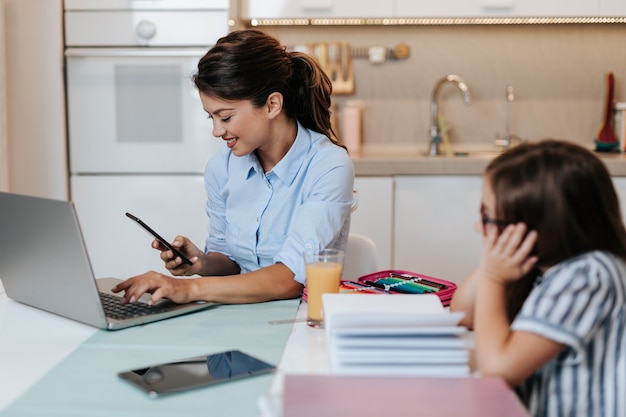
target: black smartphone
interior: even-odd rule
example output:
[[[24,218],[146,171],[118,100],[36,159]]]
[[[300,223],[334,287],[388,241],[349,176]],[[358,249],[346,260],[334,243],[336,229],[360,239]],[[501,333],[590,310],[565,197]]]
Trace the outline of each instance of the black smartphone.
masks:
[[[137,387],[153,398],[190,389],[236,380],[272,372],[276,367],[271,364],[238,350],[231,350],[204,356],[200,356],[138,369],[118,373],[119,377]]]
[[[190,265],[194,265],[189,259],[152,229],[141,220],[135,216],[127,212],[126,216],[133,220],[158,240],[162,244],[166,247],[173,252],[176,257],[180,257],[184,263]]]

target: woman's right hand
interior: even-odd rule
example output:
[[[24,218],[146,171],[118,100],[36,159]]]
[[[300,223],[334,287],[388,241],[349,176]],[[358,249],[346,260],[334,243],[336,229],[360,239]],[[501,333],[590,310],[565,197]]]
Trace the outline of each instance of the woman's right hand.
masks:
[[[202,251],[185,236],[177,236],[171,244],[175,248],[189,258],[193,265],[189,265],[183,262],[181,258],[176,256],[172,251],[155,239],[152,243],[153,248],[161,251],[160,258],[164,261],[166,269],[172,274],[176,276],[190,276],[199,273],[201,269],[200,260],[204,254]]]

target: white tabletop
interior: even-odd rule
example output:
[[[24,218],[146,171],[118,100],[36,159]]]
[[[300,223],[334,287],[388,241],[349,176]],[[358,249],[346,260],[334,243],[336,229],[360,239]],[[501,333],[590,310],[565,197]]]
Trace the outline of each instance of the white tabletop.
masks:
[[[95,333],[98,329],[29,307],[14,301],[7,297],[0,280],[0,413],[71,353],[83,342]],[[290,335],[268,395],[259,399],[259,411],[262,416],[274,417],[280,414],[278,405],[281,399],[282,381],[286,373],[325,374],[331,372],[326,349],[325,330],[309,328],[306,324],[306,304],[302,303],[295,318]]]
[[[97,329],[83,324],[62,318],[18,303],[8,298],[0,280],[0,412],[4,409],[36,382],[51,369],[65,358],[78,346],[85,340],[97,331]]]

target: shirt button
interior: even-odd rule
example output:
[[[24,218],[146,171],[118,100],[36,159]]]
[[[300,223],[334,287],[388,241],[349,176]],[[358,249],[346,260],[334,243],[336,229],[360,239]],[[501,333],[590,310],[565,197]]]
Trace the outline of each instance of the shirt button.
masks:
[[[256,221],[259,222],[260,218],[258,217],[257,216]]]
[[[271,186],[268,182],[267,186],[269,190],[271,187]]]

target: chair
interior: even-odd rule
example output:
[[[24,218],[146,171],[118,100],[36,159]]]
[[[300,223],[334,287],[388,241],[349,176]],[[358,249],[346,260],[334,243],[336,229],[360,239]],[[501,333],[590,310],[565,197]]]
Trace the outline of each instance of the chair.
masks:
[[[348,239],[345,251],[344,260],[343,280],[355,280],[361,276],[378,271],[377,255],[377,251],[375,243],[371,238],[357,233],[350,233]]]

